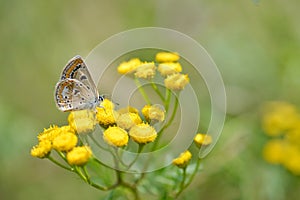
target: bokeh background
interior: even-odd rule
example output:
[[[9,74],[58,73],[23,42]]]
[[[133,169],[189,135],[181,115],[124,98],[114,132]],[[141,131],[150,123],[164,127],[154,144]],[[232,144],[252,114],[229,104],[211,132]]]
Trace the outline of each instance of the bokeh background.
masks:
[[[299,105],[300,99],[298,92],[300,88],[300,36],[299,15],[300,1],[296,0],[286,1],[282,0],[264,1],[239,0],[223,1],[190,0],[186,1],[176,0],[131,1],[77,0],[70,1],[10,0],[0,0],[0,92],[0,199],[7,200],[41,199],[54,200],[101,199],[105,193],[96,190],[83,183],[73,174],[66,172],[50,163],[30,156],[30,148],[37,143],[36,135],[51,124],[63,125],[67,116],[56,109],[53,99],[53,89],[67,60],[77,54],[85,56],[100,42],[116,33],[133,28],[151,26],[170,28],[187,34],[204,46],[217,64],[225,82],[228,100],[227,117],[223,132],[214,150],[205,160],[203,172],[199,174],[193,183],[182,195],[179,199],[216,199],[220,200],[247,199],[300,199],[300,177],[288,171],[281,166],[268,164],[262,157],[262,149],[268,137],[264,135],[261,126],[261,108],[264,102],[272,100],[283,100]]]

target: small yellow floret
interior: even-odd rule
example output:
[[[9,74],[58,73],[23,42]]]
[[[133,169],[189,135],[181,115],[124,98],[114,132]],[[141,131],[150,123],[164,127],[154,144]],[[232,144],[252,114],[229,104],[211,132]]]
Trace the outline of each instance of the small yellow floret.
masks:
[[[155,129],[151,126],[148,124],[143,123],[136,125],[131,128],[129,132],[130,137],[136,142],[142,144],[143,144],[147,143],[152,142],[156,139],[157,135],[157,133]]]
[[[102,103],[101,101],[100,107],[104,108],[108,110],[113,110],[114,108],[114,103],[108,99],[104,99]]]
[[[119,127],[110,127],[104,131],[103,134],[103,139],[109,144],[113,146],[120,147],[127,145],[128,141],[128,133],[123,129]]]
[[[210,135],[198,133],[194,138],[194,140],[195,144],[199,147],[203,146],[207,146],[207,145],[211,144],[212,140],[212,137]]]
[[[49,154],[52,148],[51,142],[48,140],[44,140],[40,141],[38,145],[34,146],[31,150],[31,154],[33,157],[44,158]]]
[[[278,139],[274,140],[270,140],[264,147],[263,152],[263,156],[266,161],[272,164],[278,164],[282,163],[283,160],[285,156],[286,143],[281,140],[277,140]]]
[[[104,127],[107,127],[115,125],[116,121],[119,115],[119,113],[114,110],[110,109],[100,108],[102,107],[97,107],[97,112],[96,117],[99,124]]]
[[[134,71],[142,62],[137,58],[133,58],[135,59],[132,59],[127,62],[123,62],[119,65],[117,69],[120,74],[125,74],[134,72]]]
[[[95,116],[95,112],[91,110],[80,110],[78,111],[73,111],[69,114],[68,119],[69,125],[78,133],[85,133],[92,132],[95,128],[96,120]]]
[[[189,83],[189,80],[188,75],[180,74],[174,74],[169,76],[164,80],[164,81],[166,88],[173,90],[183,90],[185,86]]]
[[[118,117],[116,122],[119,127],[124,129],[127,130],[128,130],[133,126],[137,124],[143,123],[142,122],[142,121],[140,117],[137,113],[126,113],[119,115],[119,117]]]
[[[45,130],[37,136],[39,141],[41,141],[39,142],[47,140],[51,142],[52,142],[55,137],[61,133],[61,128],[66,129],[71,128],[68,126],[59,128],[58,126],[54,125],[53,126],[49,126],[51,127],[47,129],[43,129]]]
[[[136,76],[138,78],[150,79],[154,77],[156,71],[156,67],[154,63],[155,62],[144,62],[143,64],[139,65],[136,69],[135,77]]]
[[[290,171],[294,174],[296,175],[300,175],[300,150],[298,146],[289,144],[290,145],[287,145],[283,159],[283,165]]]
[[[80,147],[76,147],[72,149],[72,150],[67,153],[67,160],[70,165],[74,165],[81,166],[87,163],[89,159],[92,155],[92,151],[91,151],[90,147],[86,146],[82,146]]]
[[[300,118],[295,107],[292,105],[288,103],[284,102],[271,102],[266,106],[265,111],[263,118],[263,127],[266,134],[272,136],[277,136],[282,134],[286,131],[290,130],[299,125],[299,122]]]
[[[174,52],[175,53],[167,52],[160,52],[156,54],[156,61],[161,62],[174,62],[178,61],[180,57],[179,54]]]
[[[188,164],[192,157],[192,153],[191,155],[190,150],[189,152],[188,150],[184,152],[179,155],[179,157],[175,158],[172,162],[172,163],[180,168],[185,168]]]
[[[54,137],[53,144],[53,148],[59,151],[69,151],[75,147],[77,143],[78,139],[76,135],[74,133],[70,132],[61,132],[55,139]]]
[[[170,75],[176,73],[178,73],[182,71],[182,67],[181,67],[180,63],[175,63],[169,62],[167,63],[163,63],[159,64],[158,69],[158,70],[162,76],[165,76]]]
[[[119,109],[117,112],[120,114],[128,113],[131,112],[129,113],[134,113],[138,114],[139,113],[138,109],[135,108],[131,106],[127,106],[127,107]]]
[[[165,110],[160,107],[162,106],[158,105],[145,105],[142,109],[142,113],[146,119],[148,121],[152,120],[161,122],[162,121],[165,119]]]

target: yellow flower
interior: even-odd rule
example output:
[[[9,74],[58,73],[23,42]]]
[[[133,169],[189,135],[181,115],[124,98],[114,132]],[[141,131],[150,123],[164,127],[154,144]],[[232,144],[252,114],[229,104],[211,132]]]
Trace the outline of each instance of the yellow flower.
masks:
[[[101,101],[100,107],[105,109],[108,110],[113,110],[114,108],[114,103],[108,99],[104,99],[102,103]]]
[[[119,117],[118,117],[116,122],[119,127],[124,129],[128,130],[133,126],[137,124],[140,124],[142,121],[139,115],[135,113],[126,113],[119,115]]]
[[[128,133],[123,129],[119,127],[113,126],[115,127],[110,127],[103,132],[103,139],[109,144],[113,146],[120,147],[127,145],[128,141]]]
[[[189,152],[188,150],[184,152],[179,155],[179,157],[175,158],[172,162],[172,163],[180,168],[185,168],[188,164],[192,157],[192,153],[191,155],[190,150]]]
[[[182,71],[182,67],[181,67],[180,63],[176,62],[178,63],[167,62],[169,63],[163,63],[159,64],[158,69],[158,70],[162,76],[165,76],[170,75],[176,73],[178,73]]]
[[[198,133],[194,138],[194,141],[198,147],[205,146],[209,145],[209,143],[210,145],[212,141],[212,137],[210,135]]]
[[[160,52],[156,54],[156,61],[161,62],[175,62],[179,60],[180,56],[179,57],[178,53],[164,52]]]
[[[142,123],[137,125],[136,125],[131,128],[129,132],[130,137],[136,142],[141,144],[150,143],[148,142],[153,142],[157,136],[157,133],[155,129],[151,126],[148,124]]]
[[[136,68],[136,71],[135,76],[138,78],[150,79],[154,77],[156,69],[156,67],[154,63],[155,62],[145,62],[143,63]]]
[[[97,120],[101,126],[105,127],[109,127],[110,126],[115,125],[116,121],[119,115],[115,110],[102,108],[101,107],[97,107],[97,112],[96,116]]]
[[[92,132],[95,128],[96,120],[95,116],[95,112],[91,110],[80,110],[78,111],[73,111],[69,114],[68,119],[68,121],[71,127],[72,128],[78,133],[85,133]]]
[[[129,113],[134,113],[138,114],[139,113],[138,109],[135,108],[130,106],[127,106],[127,107],[119,109],[117,112],[120,114],[128,113],[131,112]]]
[[[33,157],[44,158],[49,154],[52,148],[51,142],[48,140],[44,140],[40,141],[38,145],[34,146],[31,150],[31,154]]]
[[[189,82],[189,80],[188,75],[178,74],[175,74],[168,76],[164,81],[166,88],[173,90],[180,90],[184,89],[184,88]]]
[[[283,158],[283,165],[289,170],[296,175],[300,175],[300,151],[298,146],[292,145],[287,145],[285,152],[285,154]]]
[[[49,126],[51,127],[47,129],[43,129],[45,130],[37,136],[39,141],[41,141],[39,142],[47,140],[51,142],[52,142],[55,137],[60,134],[61,130],[62,129],[55,125],[51,126]],[[63,127],[63,129],[67,129],[71,127],[67,126],[65,127]]]
[[[299,116],[295,107],[292,105],[288,103],[284,102],[273,102],[271,103],[270,103],[266,106],[265,113],[263,117],[263,121],[262,125],[264,130],[267,135],[273,136],[277,136],[282,134],[286,131],[292,129],[299,124],[300,120]]]
[[[138,58],[133,58],[135,59],[132,59],[127,62],[123,62],[119,65],[117,69],[120,74],[123,74],[132,73],[137,67],[138,66],[142,63],[141,62]]]
[[[67,153],[67,160],[70,165],[76,165],[81,166],[87,163],[89,159],[92,155],[92,151],[91,151],[90,147],[86,146],[79,146],[81,147],[76,147],[72,149],[72,150]]]
[[[165,110],[163,109],[158,105],[145,105],[142,109],[142,113],[146,119],[148,121],[153,120],[162,122],[165,118]]]
[[[77,143],[78,139],[76,135],[74,133],[70,132],[61,132],[59,135],[54,138],[53,143],[53,148],[59,151],[69,151],[75,147]]]
[[[289,143],[297,145],[300,147],[300,122],[298,122],[298,126],[296,126],[291,130],[287,131],[286,136],[285,134],[285,138]]]
[[[272,164],[278,164],[282,163],[284,156],[285,158],[285,153],[286,143],[281,140],[273,139],[275,140],[270,140],[269,142],[265,144],[263,151],[263,156],[266,161]]]

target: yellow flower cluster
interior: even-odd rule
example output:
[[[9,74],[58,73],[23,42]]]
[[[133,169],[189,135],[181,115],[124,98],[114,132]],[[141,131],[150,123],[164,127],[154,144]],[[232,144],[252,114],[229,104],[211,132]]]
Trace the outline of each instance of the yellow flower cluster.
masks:
[[[33,157],[44,158],[50,155],[52,149],[65,153],[67,160],[70,165],[82,165],[89,161],[90,156],[91,158],[91,153],[86,153],[78,152],[77,148],[83,148],[83,147],[77,146],[78,140],[77,136],[74,129],[70,126],[64,126],[60,127],[56,126],[50,126],[50,128],[46,129],[38,135],[38,139],[39,143],[31,149],[31,154]],[[90,148],[84,146],[84,150]]]
[[[125,74],[134,73],[136,78],[148,79],[152,79],[155,75],[157,70],[165,79],[164,83],[165,83],[166,88],[173,90],[182,90],[189,82],[189,78],[187,74],[181,74],[182,70],[182,66],[178,61],[180,58],[179,54],[176,53],[164,52],[157,53],[155,58],[157,63],[153,62],[143,62],[136,58],[132,59],[127,62],[123,62],[119,65],[117,69],[120,74]]]
[[[114,110],[114,105],[110,100],[105,99],[100,106],[96,108],[97,112],[89,110],[72,111],[69,115],[68,118],[69,125],[60,127],[56,126],[51,126],[38,135],[39,144],[32,148],[31,153],[32,156],[40,158],[44,158],[48,156],[52,149],[64,153],[69,164],[72,165],[84,165],[92,155],[92,152],[90,148],[86,146],[78,146],[78,134],[87,133],[93,131],[97,122],[106,130],[103,133],[103,139],[110,145],[120,147],[127,145],[130,136],[134,142],[143,144],[151,142],[155,140],[157,133],[155,129],[147,123],[142,120],[137,109],[132,107],[123,108],[118,111]],[[147,118],[159,118],[159,120],[163,120],[162,113],[156,115],[155,113],[163,111],[155,109],[150,109],[147,113]]]
[[[99,124],[104,127],[106,128],[110,126],[112,126],[116,124],[116,119],[118,118],[119,114],[114,109],[114,105],[110,100],[106,99],[103,99],[105,100],[101,103],[101,107],[98,107],[96,108],[97,110],[96,118]]]
[[[104,141],[113,146],[120,147],[127,145],[129,137],[134,141],[141,144],[149,143],[154,141],[157,135],[156,129],[143,121],[139,114],[139,112],[136,108],[130,107],[125,107],[127,108],[122,108],[117,111],[111,109],[109,112],[116,112],[114,119],[114,123],[112,124],[104,131],[103,136]],[[108,112],[104,107],[104,111]],[[159,119],[163,120],[162,118]],[[104,120],[98,120],[103,121]],[[148,112],[151,113],[153,112]]]
[[[265,160],[272,164],[280,164],[293,173],[300,176],[300,114],[297,110],[295,106],[286,102],[271,102],[266,105],[264,113],[262,120],[262,124],[264,131],[268,136],[273,137],[265,145],[263,151],[263,156]]]

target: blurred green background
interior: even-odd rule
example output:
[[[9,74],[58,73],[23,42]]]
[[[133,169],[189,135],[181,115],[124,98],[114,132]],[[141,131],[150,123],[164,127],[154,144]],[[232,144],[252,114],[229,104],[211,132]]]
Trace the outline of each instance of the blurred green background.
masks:
[[[192,37],[205,47],[218,66],[226,85],[228,101],[228,114],[223,133],[214,150],[205,161],[203,173],[199,174],[191,186],[182,194],[181,199],[216,199],[220,200],[247,199],[300,199],[300,177],[295,176],[281,167],[267,164],[262,158],[261,153],[264,143],[267,139],[261,131],[260,118],[260,109],[264,101],[280,99],[299,104],[300,100],[299,90],[300,86],[300,38],[299,13],[300,1],[296,0],[285,1],[281,0],[268,1],[234,0],[226,2],[222,1],[193,0],[183,1],[179,0],[125,1],[111,1],[97,0],[80,1],[0,0],[0,57],[1,61],[0,90],[0,199],[6,200],[41,199],[54,200],[100,199],[105,193],[96,190],[83,183],[73,174],[68,173],[49,162],[30,157],[30,148],[37,143],[36,135],[51,124],[63,125],[66,115],[61,113],[56,109],[53,99],[53,90],[61,71],[67,60],[77,54],[85,56],[100,42],[116,33],[136,27],[153,26],[175,29]]]

